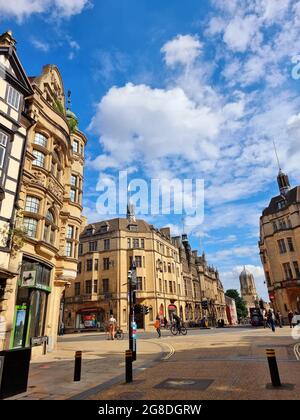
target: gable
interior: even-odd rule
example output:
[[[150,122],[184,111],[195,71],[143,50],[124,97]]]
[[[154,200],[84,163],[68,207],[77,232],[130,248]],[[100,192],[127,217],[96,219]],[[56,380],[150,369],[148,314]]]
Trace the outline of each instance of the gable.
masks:
[[[3,69],[5,73],[5,77],[9,83],[13,85],[26,96],[30,96],[33,92],[31,86],[31,85],[18,57],[14,49],[6,47],[2,47],[0,50],[0,56],[5,57],[0,60],[0,65]]]

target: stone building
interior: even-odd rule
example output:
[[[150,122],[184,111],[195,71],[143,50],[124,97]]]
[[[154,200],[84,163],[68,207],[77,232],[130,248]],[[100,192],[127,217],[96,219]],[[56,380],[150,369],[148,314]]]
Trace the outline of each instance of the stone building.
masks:
[[[41,353],[45,341],[49,352],[55,348],[61,312],[61,298],[66,287],[76,278],[77,270],[79,237],[82,224],[82,195],[84,152],[86,137],[79,131],[77,117],[65,106],[66,100],[62,77],[57,67],[53,65],[46,65],[40,76],[30,78],[32,93],[25,103],[26,111],[30,117],[31,125],[27,131],[27,143],[23,173],[20,185],[19,206],[21,213],[16,225],[24,232],[22,248],[16,258],[20,270],[13,280],[17,288],[13,301],[10,306],[10,319],[5,344],[5,348],[17,348],[32,345],[34,354]]]
[[[13,279],[19,270],[18,261],[12,257],[17,250],[20,239],[15,224],[18,210],[19,188],[23,169],[26,144],[26,133],[33,122],[26,110],[25,99],[33,93],[30,83],[18,58],[16,51],[16,42],[13,38],[11,32],[6,32],[0,36],[0,351],[5,347],[5,340],[12,323],[14,302],[16,287],[16,283]]]
[[[248,316],[250,316],[250,308],[255,308],[258,304],[258,298],[254,277],[252,273],[244,267],[244,268],[239,277],[241,289],[241,296],[245,303],[248,311]]]
[[[277,179],[280,194],[272,198],[267,208],[265,208],[260,219],[260,238],[259,245],[261,258],[264,269],[270,300],[274,309],[279,311],[286,317],[289,310],[300,311],[300,186],[291,188],[288,176],[280,170]]]
[[[218,320],[224,320],[227,324],[226,306],[225,299],[224,288],[219,276],[219,272],[215,268],[208,265],[204,252],[201,257],[197,257],[196,260],[197,267],[200,279],[201,297],[201,301],[206,300],[208,305],[208,310],[206,310],[204,314],[207,318],[210,325],[215,326]]]
[[[78,275],[70,288],[66,289],[64,317],[66,329],[70,331],[79,330],[89,330],[102,328],[112,312],[116,316],[118,323],[123,329],[127,329],[128,319],[128,271],[134,258],[137,268],[137,276],[136,309],[141,305],[148,306],[149,310],[148,316],[135,310],[138,328],[153,329],[153,323],[157,315],[171,319],[173,313],[177,313],[185,322],[198,322],[203,315],[201,307],[201,282],[199,274],[199,262],[196,253],[191,251],[187,236],[173,238],[169,228],[158,229],[142,220],[136,220],[129,208],[127,219],[120,218],[92,224],[85,228],[80,238],[80,246]],[[222,299],[218,298],[218,289],[221,294],[221,283],[215,280],[215,288],[213,294],[214,305],[218,302],[224,300],[225,310],[224,290]]]

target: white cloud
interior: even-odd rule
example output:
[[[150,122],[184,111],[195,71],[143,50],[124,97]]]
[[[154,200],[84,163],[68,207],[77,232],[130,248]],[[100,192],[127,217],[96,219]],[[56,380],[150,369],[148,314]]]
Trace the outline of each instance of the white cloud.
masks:
[[[251,15],[244,18],[236,17],[230,21],[224,32],[224,40],[228,47],[235,51],[242,52],[246,51],[254,37],[257,32],[257,19],[255,15]]]
[[[205,106],[198,106],[188,98],[184,91],[180,87],[169,89],[154,89],[145,85],[134,85],[130,83],[120,88],[114,87],[103,97],[97,108],[96,114],[92,121],[90,128],[101,136],[101,142],[105,151],[121,164],[125,164],[131,161],[143,162],[149,168],[158,160],[164,158],[181,157],[182,159],[197,160],[200,154],[203,158],[215,159],[219,152],[218,147],[213,141],[219,132],[222,121],[222,114]],[[117,115],[118,124],[114,123]]]
[[[202,44],[196,36],[186,35],[177,35],[177,37],[172,40],[168,42],[162,47],[161,51],[164,55],[164,59],[167,66],[173,67],[179,64],[184,66],[193,64],[196,59],[200,55],[202,48]]]
[[[84,8],[91,4],[89,0],[16,0],[10,1],[4,0],[0,0],[0,14],[2,18],[16,18],[19,22],[28,17],[34,14],[48,13],[57,17],[63,17],[67,18],[82,12]]]
[[[40,51],[44,52],[48,52],[50,48],[50,45],[47,43],[40,40],[36,38],[32,38],[31,42],[34,47]]]

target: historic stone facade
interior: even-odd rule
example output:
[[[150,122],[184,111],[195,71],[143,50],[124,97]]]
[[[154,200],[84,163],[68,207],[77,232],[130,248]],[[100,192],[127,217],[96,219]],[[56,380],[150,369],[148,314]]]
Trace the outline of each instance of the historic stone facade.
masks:
[[[272,199],[268,207],[264,210],[260,220],[260,240],[259,245],[261,258],[264,269],[270,300],[275,310],[279,310],[286,318],[289,310],[300,312],[300,186],[291,188],[288,177],[280,170],[278,177],[278,183],[280,194]]]
[[[14,257],[22,243],[22,232],[17,230],[15,224],[18,214],[19,187],[23,169],[26,144],[26,132],[33,122],[25,110],[25,99],[33,93],[29,81],[18,58],[16,51],[16,42],[13,38],[11,31],[0,35],[0,350],[4,348],[7,336],[11,329],[14,313],[13,309],[16,289],[16,282],[14,278],[19,270],[19,262]]]
[[[257,294],[255,282],[254,278],[252,273],[244,267],[244,268],[239,277],[241,289],[241,296],[243,299],[245,303],[248,310],[248,316],[250,316],[250,308],[255,308],[258,304],[259,299]]]
[[[30,78],[31,94],[25,101],[25,108],[31,124],[27,130],[27,142],[23,172],[19,188],[19,217],[15,225],[23,234],[23,246],[14,259],[19,269],[12,282],[16,285],[10,305],[10,317],[5,340],[5,348],[15,348],[33,345],[33,354],[42,352],[44,342],[47,342],[47,348],[49,352],[55,348],[57,334],[62,315],[61,299],[65,289],[76,278],[77,270],[79,237],[82,227],[82,199],[84,152],[86,141],[84,134],[79,131],[77,118],[65,105],[66,101],[63,83],[58,67],[47,64],[39,77]]]
[[[204,314],[201,307],[201,297],[210,299],[210,303],[216,311],[215,318],[221,315],[226,320],[224,292],[221,283],[217,277],[213,280],[215,285],[212,296],[201,290],[201,277],[199,273],[202,263],[190,247],[186,236],[173,238],[169,228],[158,229],[142,220],[136,220],[129,211],[127,219],[114,219],[93,224],[86,227],[80,238],[80,251],[78,275],[71,287],[66,290],[65,299],[65,326],[67,331],[102,328],[112,312],[116,317],[121,328],[127,329],[128,321],[128,271],[134,258],[137,268],[137,281],[136,304],[148,306],[149,314],[136,313],[138,328],[153,329],[153,323],[157,315],[170,320],[174,311],[186,322],[199,322]],[[204,265],[202,275],[207,279],[208,267]],[[218,313],[219,305],[222,310]]]

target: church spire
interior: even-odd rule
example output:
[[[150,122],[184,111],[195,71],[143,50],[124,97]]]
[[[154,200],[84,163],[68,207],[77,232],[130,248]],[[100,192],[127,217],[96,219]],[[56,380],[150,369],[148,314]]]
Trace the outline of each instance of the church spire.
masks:
[[[286,174],[282,171],[280,163],[276,146],[275,142],[273,139],[274,148],[277,161],[278,165],[279,172],[277,178],[277,180],[280,192],[281,195],[285,196],[290,189],[291,187],[288,175]]]
[[[288,175],[286,174],[280,169],[277,179],[278,184],[280,192],[281,195],[285,196],[290,189],[291,187]]]
[[[132,203],[131,202],[130,197],[128,198],[127,211],[127,217],[129,224],[136,223],[135,208],[134,204]],[[130,184],[128,188],[128,193],[130,193]]]

